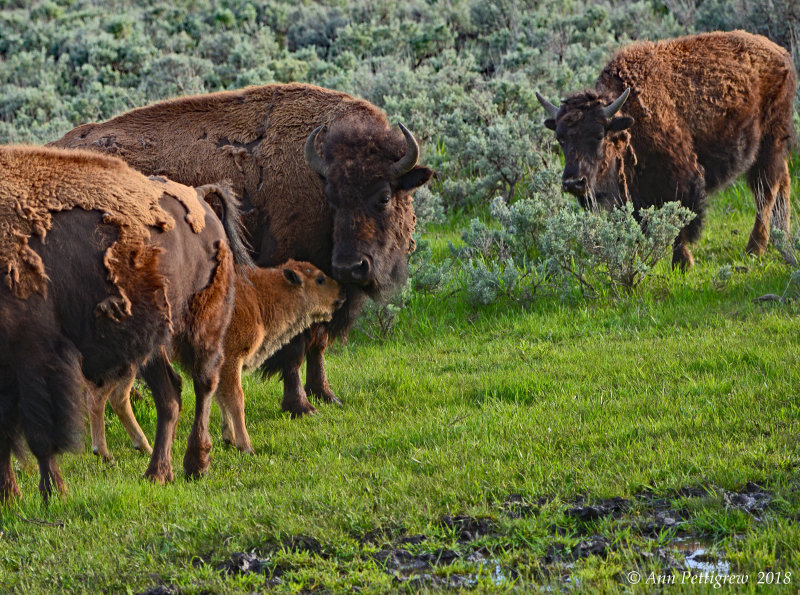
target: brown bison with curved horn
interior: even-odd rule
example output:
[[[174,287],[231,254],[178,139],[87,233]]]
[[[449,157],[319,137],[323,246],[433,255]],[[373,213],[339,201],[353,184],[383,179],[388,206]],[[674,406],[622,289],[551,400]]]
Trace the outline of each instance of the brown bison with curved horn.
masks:
[[[707,205],[707,194],[725,186],[743,171],[756,200],[756,219],[746,250],[760,256],[768,244],[771,224],[788,232],[790,223],[790,181],[786,157],[794,137],[792,114],[797,72],[787,51],[764,37],[737,31],[702,34],[654,43],[642,42],[621,49],[603,69],[593,90],[573,93],[557,107],[536,93],[547,113],[546,126],[554,131],[565,155],[562,188],[576,196],[585,208],[608,208],[631,200],[636,210],[677,200],[698,215],[679,234],[674,244],[673,265],[686,269],[694,263],[687,244],[699,239]]]
[[[242,200],[246,225],[259,266],[276,266],[290,259],[309,261],[341,283],[347,296],[346,303],[335,315],[331,323],[300,335],[264,364],[267,372],[281,371],[284,382],[283,409],[297,415],[316,411],[306,398],[307,391],[329,401],[338,402],[325,376],[323,354],[329,337],[345,333],[360,311],[366,298],[385,295],[404,282],[416,219],[413,208],[412,191],[429,180],[433,170],[416,165],[420,149],[408,129],[391,127],[384,113],[371,103],[339,92],[310,85],[293,83],[268,85],[169,100],[133,110],[106,122],[79,126],[52,144],[63,147],[79,147],[115,154],[146,174],[159,174],[190,186],[228,180]],[[301,384],[300,368],[306,354],[308,358],[306,385]]]

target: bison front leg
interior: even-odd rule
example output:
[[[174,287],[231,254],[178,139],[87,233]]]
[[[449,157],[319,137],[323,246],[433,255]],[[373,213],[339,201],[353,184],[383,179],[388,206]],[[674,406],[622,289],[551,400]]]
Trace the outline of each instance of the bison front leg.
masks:
[[[241,380],[242,360],[236,357],[235,361],[225,360],[220,375],[220,383],[216,398],[222,412],[223,422],[223,441],[236,446],[240,451],[250,454],[254,453],[246,427],[244,409],[244,395]]]
[[[284,390],[282,409],[291,413],[292,417],[299,417],[303,415],[317,413],[315,409],[308,400],[301,381],[300,372],[306,349],[307,339],[303,333],[293,339],[276,354],[280,361],[283,374]]]
[[[165,352],[163,346],[147,363],[142,370],[142,374],[154,397],[157,414],[157,426],[152,456],[144,477],[160,484],[172,482],[174,478],[171,463],[171,450],[175,431],[181,408],[181,379],[174,371]]]
[[[675,241],[673,247],[673,256],[672,263],[673,269],[677,268],[684,272],[694,266],[694,259],[692,254],[687,245],[688,241],[688,234],[685,229],[680,231],[678,236]]]
[[[311,338],[306,353],[307,359],[305,392],[322,399],[326,402],[341,405],[340,401],[331,389],[325,373],[324,360],[324,352],[328,344],[329,332],[326,325],[321,324],[313,326],[310,332]]]
[[[668,184],[667,188],[674,187],[682,205],[692,211],[696,215],[685,227],[681,229],[673,245],[673,258],[672,263],[673,269],[678,268],[685,272],[694,265],[694,258],[687,244],[697,242],[700,238],[707,208],[707,195],[705,189],[705,180],[700,170],[695,167],[690,171],[680,171],[671,173],[674,183]]]
[[[11,458],[11,442],[7,439],[0,440],[0,503],[7,502],[13,498],[20,498],[20,491],[13,470]]]

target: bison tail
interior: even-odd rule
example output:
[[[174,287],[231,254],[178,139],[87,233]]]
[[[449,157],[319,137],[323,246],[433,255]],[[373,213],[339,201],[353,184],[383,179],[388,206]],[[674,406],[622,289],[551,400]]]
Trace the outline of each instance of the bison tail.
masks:
[[[19,392],[19,427],[30,449],[37,458],[80,448],[88,386],[81,370],[81,357],[75,345],[64,338],[57,338],[48,350],[39,345],[36,351],[41,357],[21,357],[17,369],[17,376]]]
[[[250,253],[250,248],[244,238],[245,231],[242,222],[239,201],[231,187],[226,184],[208,184],[197,188],[197,192],[205,201],[210,194],[215,194],[219,199],[222,211],[221,220],[229,242],[235,263],[243,267],[252,269],[256,267]]]

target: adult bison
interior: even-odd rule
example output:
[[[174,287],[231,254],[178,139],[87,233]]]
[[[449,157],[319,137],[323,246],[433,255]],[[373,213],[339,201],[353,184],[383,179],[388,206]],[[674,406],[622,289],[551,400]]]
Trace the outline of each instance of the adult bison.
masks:
[[[636,43],[619,51],[599,75],[594,89],[569,95],[558,108],[536,93],[548,116],[544,124],[554,131],[565,155],[562,188],[578,197],[584,208],[608,207],[630,200],[637,209],[677,200],[698,215],[679,234],[673,248],[673,266],[690,267],[694,260],[686,244],[699,238],[707,205],[707,194],[725,185],[743,171],[755,197],[757,215],[747,246],[747,251],[759,255],[765,251],[770,235],[770,223],[788,232],[790,221],[790,181],[786,158],[794,137],[792,114],[797,72],[787,51],[764,37],[737,31],[701,34],[655,43]]]
[[[210,444],[207,427],[210,399],[218,382],[222,356],[221,343],[233,309],[233,261],[223,226],[201,197],[214,190],[229,208],[225,192],[216,187],[190,188],[164,180],[148,179],[117,159],[84,151],[67,151],[29,147],[0,147],[0,263],[4,274],[0,289],[0,501],[19,494],[11,465],[11,453],[22,436],[40,464],[40,491],[46,500],[54,489],[64,491],[54,455],[76,444],[87,391],[110,391],[138,365],[153,392],[158,414],[155,449],[146,475],[159,483],[172,479],[170,450],[180,407],[180,379],[170,366],[163,346],[176,342],[192,372],[198,404],[183,466],[188,475],[198,475],[207,469]],[[227,229],[236,231],[236,220],[227,208]],[[235,240],[230,247],[241,249]]]
[[[169,100],[133,110],[105,122],[78,126],[52,145],[64,147],[81,147],[115,154],[145,173],[162,175],[191,186],[228,180],[242,199],[245,221],[259,266],[275,266],[292,258],[310,262],[343,284],[347,304],[337,312],[329,327],[301,334],[264,364],[269,371],[282,371],[284,383],[283,408],[296,416],[316,411],[306,398],[306,391],[329,401],[338,402],[326,379],[323,355],[329,336],[345,332],[358,314],[367,296],[376,297],[392,291],[406,279],[407,253],[413,249],[412,233],[416,224],[411,191],[428,181],[433,171],[416,165],[420,148],[405,127],[391,128],[384,113],[372,104],[340,92],[303,84],[276,84]],[[302,385],[299,373],[305,353],[308,357],[306,386]]]

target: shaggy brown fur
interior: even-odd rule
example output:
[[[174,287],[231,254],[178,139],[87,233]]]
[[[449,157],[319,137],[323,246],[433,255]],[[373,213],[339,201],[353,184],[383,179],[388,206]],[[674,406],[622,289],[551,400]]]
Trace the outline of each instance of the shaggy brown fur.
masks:
[[[105,123],[82,125],[52,144],[64,147],[81,147],[118,155],[146,174],[164,175],[184,184],[195,185],[228,180],[252,212],[245,219],[259,265],[275,266],[291,258],[309,261],[344,284],[348,304],[337,312],[330,327],[335,334],[345,332],[359,312],[367,295],[386,293],[403,280],[415,219],[410,191],[429,180],[431,170],[419,166],[398,177],[390,175],[390,167],[406,153],[406,142],[400,131],[390,126],[383,112],[370,103],[339,92],[302,84],[276,84],[165,101],[130,111]],[[301,337],[266,363],[269,370],[284,373],[284,407],[296,415],[313,411],[300,380],[299,369],[308,344],[308,375],[306,389],[330,401],[336,401],[325,376],[322,357],[328,332],[316,332],[317,341],[309,344],[309,336]],[[321,124],[323,128],[316,138],[316,150],[329,167],[326,180],[310,168],[304,157],[304,145],[311,132]]]
[[[177,221],[175,229],[169,233],[154,233],[151,239],[153,246],[170,257],[158,260],[159,272],[168,280],[167,297],[170,309],[171,341],[166,341],[192,374],[196,397],[196,410],[184,460],[184,471],[188,477],[198,477],[208,468],[211,443],[208,431],[208,418],[211,397],[217,387],[222,359],[222,341],[232,312],[234,275],[233,260],[225,239],[225,231],[209,206],[197,197],[205,192],[199,188],[192,199],[187,192],[181,201],[162,200],[162,205]],[[148,383],[161,387],[160,391],[153,390],[158,416],[155,445],[153,450],[133,417],[128,395],[136,372],[136,367],[130,367],[114,382],[92,391],[90,395],[90,420],[94,452],[107,460],[111,459],[105,439],[103,412],[108,399],[138,449],[153,453],[146,476],[159,483],[172,481],[171,446],[180,408],[180,380],[171,370],[166,353],[161,351],[142,373]],[[197,216],[201,211],[204,215],[201,222]]]
[[[118,160],[86,151],[76,151],[60,154],[57,159],[53,158],[54,151],[46,148],[17,146],[13,147],[0,147],[0,264],[5,272],[5,283],[18,297],[25,298],[34,292],[45,295],[47,281],[40,257],[29,248],[28,240],[34,234],[43,241],[52,225],[52,213],[77,207],[86,210],[109,211],[116,226],[126,228],[127,241],[140,242],[148,235],[147,226],[157,226],[163,229],[171,229],[175,222],[157,205],[163,191]],[[97,173],[94,177],[85,176],[86,169]]]
[[[76,444],[88,383],[99,395],[115,389],[139,367],[153,392],[158,412],[157,445],[146,476],[160,482],[172,479],[170,451],[180,404],[180,383],[162,347],[172,339],[190,363],[199,402],[184,464],[187,475],[200,475],[208,465],[208,406],[218,380],[222,356],[221,342],[233,307],[233,262],[223,227],[210,208],[197,198],[207,191],[186,189],[166,182],[149,180],[117,159],[63,150],[0,147],[5,168],[0,171],[0,221],[4,229],[33,230],[27,244],[47,284],[22,298],[15,284],[0,284],[0,501],[19,494],[9,458],[22,436],[39,462],[43,498],[64,490],[54,456]],[[144,206],[144,222],[135,219]],[[156,202],[143,200],[156,195]]]
[[[291,260],[278,268],[261,268],[247,271],[247,277],[237,274],[234,313],[224,338],[224,355],[219,386],[215,397],[222,411],[223,423],[223,440],[248,453],[254,453],[245,424],[244,407],[244,395],[241,383],[241,372],[255,369],[294,337],[315,323],[329,321],[336,309],[342,305],[343,299],[339,285],[311,264]],[[150,447],[131,410],[129,397],[133,373],[110,392],[109,400],[134,443],[135,448],[150,452]],[[95,452],[110,460],[106,446],[101,409],[92,420],[93,440],[98,447]]]
[[[792,108],[796,85],[796,70],[787,51],[762,36],[736,31],[703,34],[654,43],[642,42],[623,48],[605,67],[596,82],[596,90],[576,93],[565,99],[555,118],[548,118],[546,125],[555,130],[565,154],[564,187],[578,196],[584,206],[611,206],[631,199],[636,209],[678,200],[698,215],[680,234],[675,244],[672,264],[686,268],[694,262],[686,244],[699,239],[707,203],[706,194],[724,186],[744,171],[755,197],[757,216],[746,250],[755,254],[763,253],[770,237],[770,223],[788,232],[790,221],[790,183],[786,158],[793,139]],[[606,118],[600,111],[630,87],[632,91],[616,117]]]

